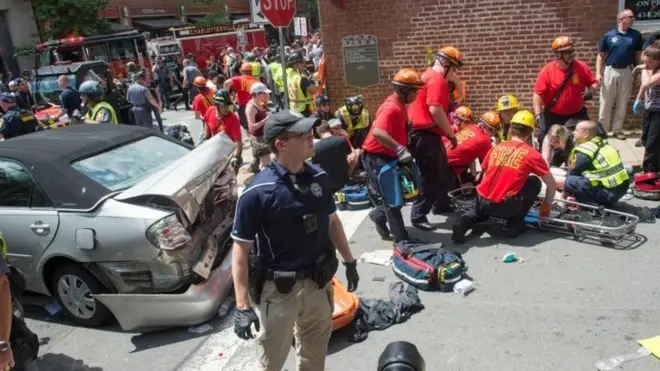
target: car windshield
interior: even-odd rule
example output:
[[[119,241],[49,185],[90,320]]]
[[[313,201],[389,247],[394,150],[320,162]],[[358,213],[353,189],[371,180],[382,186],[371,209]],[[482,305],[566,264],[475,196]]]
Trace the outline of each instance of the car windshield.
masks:
[[[118,191],[131,187],[147,177],[189,153],[190,149],[156,136],[151,136],[135,142],[132,142],[110,150],[72,163],[73,168],[89,177],[111,191]]]
[[[48,102],[60,105],[59,96],[62,91],[58,83],[59,75],[52,75],[50,76],[36,76],[34,84],[32,88],[36,99],[38,103],[44,103]],[[75,74],[68,74],[71,86],[77,86],[76,78]]]

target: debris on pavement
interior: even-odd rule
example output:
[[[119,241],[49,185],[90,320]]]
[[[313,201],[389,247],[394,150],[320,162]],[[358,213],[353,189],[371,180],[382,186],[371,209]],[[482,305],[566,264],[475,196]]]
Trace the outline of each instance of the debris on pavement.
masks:
[[[209,324],[208,323],[203,325],[195,327],[189,327],[188,330],[189,332],[199,334],[205,333],[211,330],[212,330],[213,327]]]
[[[349,339],[352,342],[360,342],[366,339],[368,331],[377,330],[384,330],[395,324],[404,322],[414,314],[424,309],[424,307],[418,295],[418,290],[414,286],[406,285],[400,281],[395,283],[390,284],[389,291],[390,301],[376,299],[360,298],[360,306],[352,325],[353,327],[353,333]]]
[[[474,283],[471,281],[467,279],[462,279],[462,280],[458,282],[454,285],[453,290],[455,293],[460,295],[464,297],[468,295],[471,292],[475,290]]]
[[[384,282],[386,278],[383,276],[376,276],[372,278],[372,281]]]
[[[640,340],[637,342],[645,348],[649,350],[653,355],[659,358],[660,358],[660,336],[656,336],[656,337]]]
[[[44,308],[51,316],[56,314],[60,312],[62,309],[61,305],[59,303],[55,302],[56,303],[51,303],[44,306]]]
[[[512,263],[518,261],[517,255],[513,252],[512,252],[505,254],[503,257],[503,262],[506,263]]]
[[[596,362],[595,366],[598,370],[603,371],[614,370],[618,368],[624,363],[643,358],[651,354],[651,351],[643,346],[636,351],[637,352],[617,356],[604,360]]]
[[[359,260],[366,263],[384,266],[392,265],[392,250],[386,249],[378,250],[366,252],[361,255]]]

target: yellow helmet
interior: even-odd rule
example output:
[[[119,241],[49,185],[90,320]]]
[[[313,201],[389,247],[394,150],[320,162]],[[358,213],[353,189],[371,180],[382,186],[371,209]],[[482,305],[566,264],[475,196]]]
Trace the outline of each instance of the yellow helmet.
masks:
[[[524,110],[517,112],[512,118],[510,123],[513,125],[514,124],[518,124],[529,127],[533,129],[535,128],[535,119],[534,115],[531,111],[527,110]]]
[[[496,111],[500,112],[506,110],[516,108],[518,108],[520,105],[518,100],[517,97],[511,94],[507,94],[509,95],[500,96],[502,97],[498,98]]]

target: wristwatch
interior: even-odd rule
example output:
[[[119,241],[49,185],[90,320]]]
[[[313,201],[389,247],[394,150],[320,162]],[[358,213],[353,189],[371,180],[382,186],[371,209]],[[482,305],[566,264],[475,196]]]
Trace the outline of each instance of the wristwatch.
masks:
[[[2,340],[1,342],[0,340],[0,352],[3,352],[9,350],[11,347],[9,342],[7,341]]]

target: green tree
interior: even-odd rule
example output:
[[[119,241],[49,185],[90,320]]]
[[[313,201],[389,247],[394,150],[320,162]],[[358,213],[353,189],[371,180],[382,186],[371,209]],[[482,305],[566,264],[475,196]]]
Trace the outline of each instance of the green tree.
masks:
[[[197,26],[204,27],[223,25],[230,24],[231,22],[228,11],[225,7],[221,7],[217,12],[210,13],[205,15],[198,23],[197,21]],[[196,5],[213,6],[217,6],[219,2],[218,0],[186,0],[183,5]]]
[[[86,36],[99,34],[107,32],[109,28],[109,21],[98,15],[100,11],[106,8],[108,4],[108,0],[31,0],[37,21],[44,25],[42,31],[44,39],[55,39],[70,36]]]

